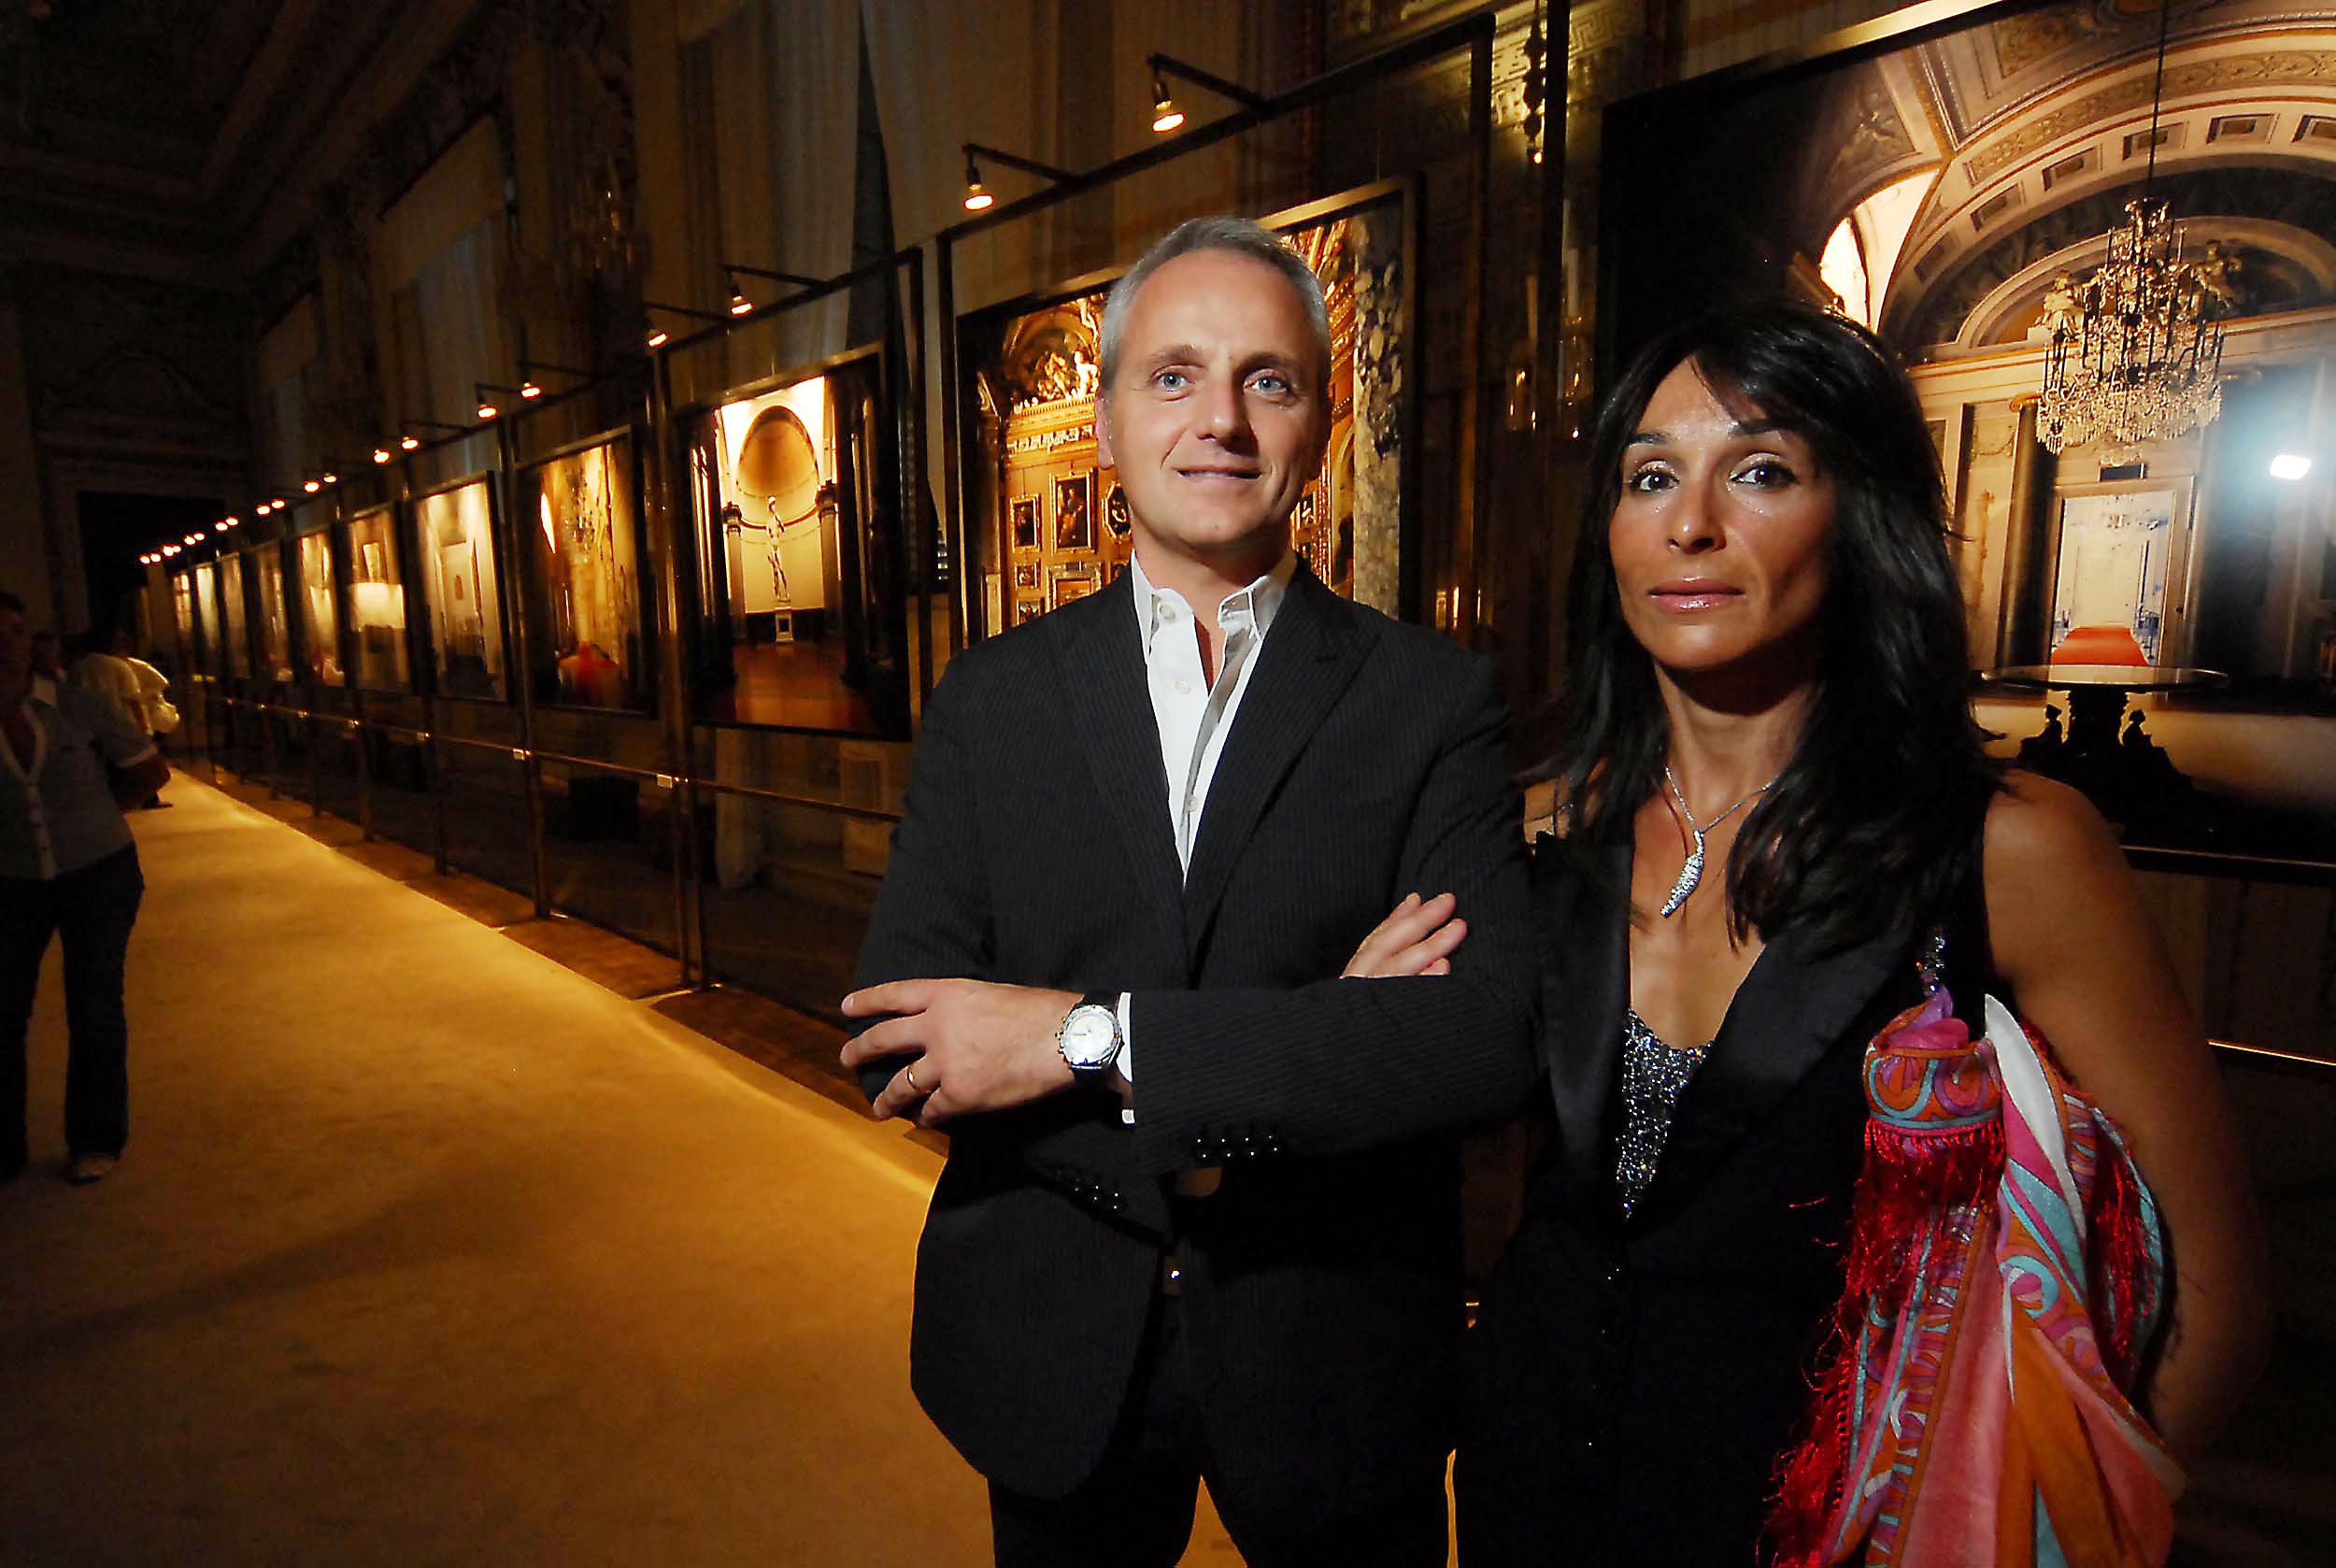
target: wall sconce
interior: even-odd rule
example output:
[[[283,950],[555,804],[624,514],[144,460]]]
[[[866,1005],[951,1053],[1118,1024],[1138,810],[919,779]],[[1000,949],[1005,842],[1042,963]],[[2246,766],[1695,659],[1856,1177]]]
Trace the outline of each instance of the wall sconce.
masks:
[[[1070,172],[985,145],[968,142],[962,145],[966,162],[967,192],[962,203],[968,212],[981,212],[994,205],[995,198],[983,187],[978,159],[983,159],[1033,175],[1054,183],[1059,183],[1077,178]]]
[[[688,306],[644,299],[642,303],[644,313],[644,339],[648,349],[653,350],[665,347],[671,335],[649,317],[650,312],[668,314],[690,320],[721,323],[732,319],[726,314],[702,310]]]
[[[1263,94],[1163,53],[1149,54],[1147,63],[1152,72],[1153,132],[1164,135],[1184,126],[1187,118],[1167,91],[1167,78],[1174,77],[1246,107],[1257,108],[1269,102]]]

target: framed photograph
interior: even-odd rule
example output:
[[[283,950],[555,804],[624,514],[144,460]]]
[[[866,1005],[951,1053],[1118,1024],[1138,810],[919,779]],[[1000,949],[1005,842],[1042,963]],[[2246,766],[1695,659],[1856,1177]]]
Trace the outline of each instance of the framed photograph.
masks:
[[[1123,488],[1115,480],[1111,485],[1106,498],[1104,509],[1105,524],[1114,539],[1126,539],[1132,533],[1132,519]]]
[[[1013,586],[1018,591],[1035,590],[1041,587],[1040,563],[1034,561],[1017,562],[1013,567]]]
[[[1010,499],[1012,545],[1015,549],[1037,549],[1039,546],[1041,498],[1035,495],[1019,495]]]
[[[1058,607],[1088,596],[1096,591],[1099,579],[1088,571],[1079,567],[1058,571],[1053,580],[1053,604]]]
[[[394,507],[385,505],[354,514],[346,524],[351,576],[347,603],[348,619],[355,640],[355,665],[349,672],[356,685],[371,690],[403,691],[412,687],[407,657],[406,599]]]
[[[1044,614],[1047,608],[1046,601],[1041,597],[1017,598],[1015,608],[1015,625],[1025,624]]]
[[[637,712],[651,711],[653,695],[648,653],[646,606],[640,589],[641,554],[637,520],[637,477],[631,432],[620,429],[560,451],[520,472],[512,490],[520,537],[527,541],[526,607],[531,633],[531,677],[538,704]]]
[[[1095,476],[1090,472],[1056,478],[1054,486],[1055,505],[1055,549],[1060,551],[1091,551],[1095,546],[1093,506]]]
[[[2188,623],[2189,480],[2063,486],[2059,492],[2050,639],[2053,663],[2160,665],[2181,663],[2172,632]]]
[[[506,696],[501,600],[492,520],[492,487],[485,476],[473,476],[422,495],[415,504],[421,569],[440,692],[447,696],[499,701]]]

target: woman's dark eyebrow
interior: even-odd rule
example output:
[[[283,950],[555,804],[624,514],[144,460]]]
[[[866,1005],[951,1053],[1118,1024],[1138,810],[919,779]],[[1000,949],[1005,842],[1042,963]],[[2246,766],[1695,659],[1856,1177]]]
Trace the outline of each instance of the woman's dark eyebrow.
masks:
[[[1665,433],[1659,431],[1640,431],[1631,435],[1624,444],[1625,448],[1645,445],[1666,445],[1670,443],[1670,436]]]
[[[1735,422],[1732,433],[1739,436],[1753,436],[1774,433],[1794,433],[1785,421],[1773,418]]]

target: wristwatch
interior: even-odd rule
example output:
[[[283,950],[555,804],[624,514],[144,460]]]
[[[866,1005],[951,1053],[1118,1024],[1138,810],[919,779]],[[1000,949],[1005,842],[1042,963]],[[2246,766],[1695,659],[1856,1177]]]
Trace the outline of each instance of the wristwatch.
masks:
[[[1123,1044],[1118,1015],[1118,993],[1113,992],[1091,993],[1069,1009],[1055,1036],[1058,1048],[1067,1065],[1080,1077],[1098,1076],[1109,1071],[1117,1062]]]

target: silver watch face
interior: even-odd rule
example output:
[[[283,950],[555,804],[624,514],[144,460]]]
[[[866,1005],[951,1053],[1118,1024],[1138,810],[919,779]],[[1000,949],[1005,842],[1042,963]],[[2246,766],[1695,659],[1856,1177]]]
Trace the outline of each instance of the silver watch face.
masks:
[[[1070,1011],[1061,1033],[1061,1052],[1074,1069],[1094,1070],[1108,1064],[1116,1056],[1118,1044],[1117,1019],[1111,1008],[1092,1004],[1079,1005]]]

